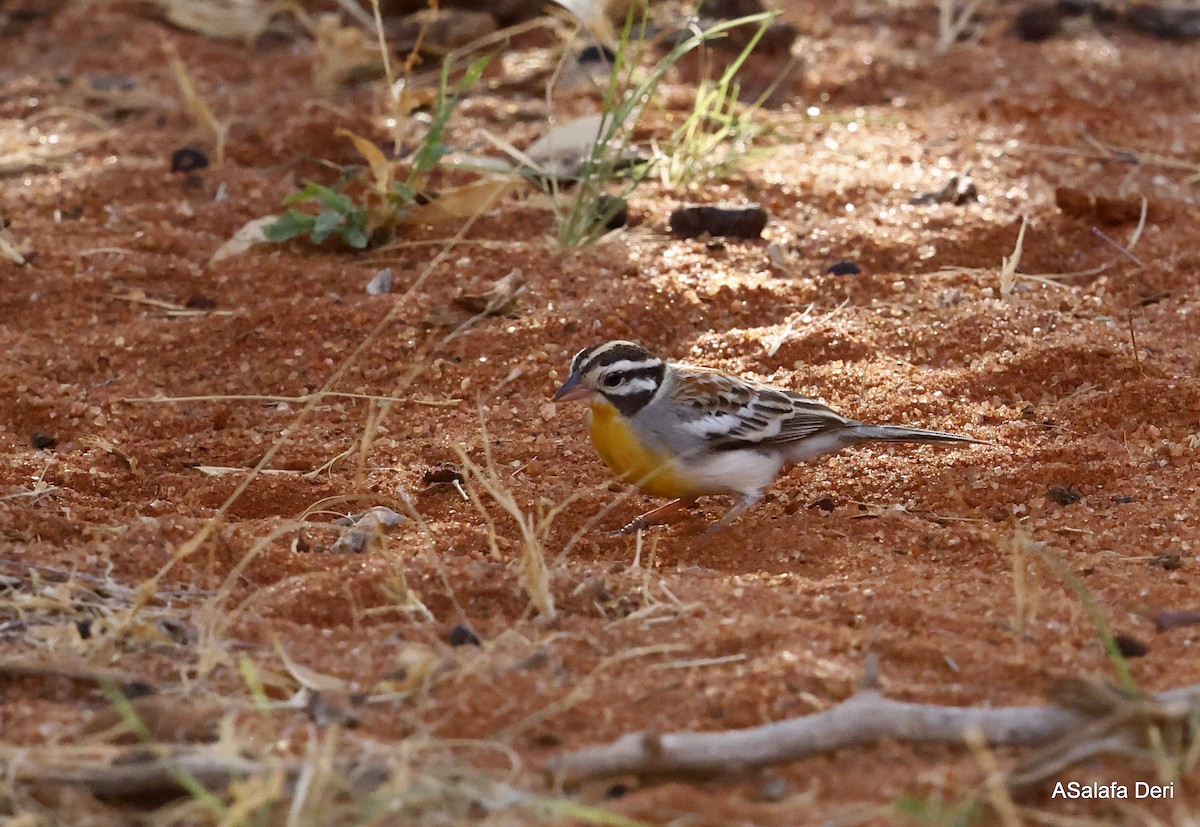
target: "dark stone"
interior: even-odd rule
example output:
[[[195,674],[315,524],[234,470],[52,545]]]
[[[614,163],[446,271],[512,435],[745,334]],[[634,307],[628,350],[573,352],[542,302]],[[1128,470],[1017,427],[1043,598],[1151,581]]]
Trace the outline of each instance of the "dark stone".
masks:
[[[825,273],[839,276],[850,275],[857,275],[862,273],[861,267],[851,260],[843,260],[830,265],[825,271]]]
[[[173,151],[171,159],[171,172],[191,172],[208,167],[210,162],[206,154],[201,150],[191,147],[184,147]]]
[[[743,206],[711,205],[695,205],[681,207],[672,212],[669,221],[670,229],[675,235],[686,238],[694,238],[704,234],[743,238],[759,238],[768,221],[768,212],[757,203]]]

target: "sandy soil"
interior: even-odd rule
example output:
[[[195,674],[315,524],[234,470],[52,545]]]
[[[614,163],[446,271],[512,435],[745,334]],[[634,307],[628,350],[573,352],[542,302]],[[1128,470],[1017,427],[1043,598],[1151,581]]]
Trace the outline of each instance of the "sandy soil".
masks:
[[[457,224],[407,228],[399,246],[364,253],[289,242],[209,261],[244,222],[274,212],[303,179],[333,180],[318,160],[360,163],[339,125],[387,144],[379,82],[315,90],[311,39],[284,33],[241,44],[173,28],[148,3],[24,4],[3,28],[0,211],[28,266],[0,261],[0,445],[0,648],[5,663],[41,664],[51,673],[0,674],[0,731],[6,744],[41,749],[95,740],[111,704],[92,683],[52,673],[94,669],[152,685],[182,720],[237,722],[239,744],[254,755],[305,755],[330,720],[310,708],[259,715],[238,662],[257,665],[271,697],[285,699],[298,684],[281,655],[357,692],[399,691],[398,699],[331,705],[358,724],[356,742],[402,745],[451,764],[507,773],[502,745],[521,761],[511,783],[542,790],[538,767],[553,755],[637,730],[728,729],[829,709],[853,693],[869,652],[880,655],[884,690],[898,699],[955,705],[1037,704],[1059,678],[1115,675],[1080,596],[1033,549],[1049,551],[1081,578],[1115,632],[1146,645],[1128,664],[1139,686],[1153,691],[1200,682],[1200,625],[1158,631],[1162,611],[1198,610],[1199,260],[1200,57],[1194,46],[1083,23],[1039,44],[1012,35],[1013,8],[987,6],[975,40],[936,54],[934,4],[787,3],[803,65],[776,93],[761,147],[726,178],[690,189],[645,184],[630,199],[636,225],[581,250],[556,244],[552,214],[535,201],[506,200],[452,242]],[[623,494],[587,441],[580,408],[549,402],[576,349],[610,338],[635,338],[662,353],[799,389],[861,419],[955,430],[992,443],[964,448],[866,448],[796,469],[729,530],[701,536],[728,503],[715,498],[676,522],[635,539],[610,533],[657,502]],[[658,824],[899,821],[898,800],[987,801],[987,760],[965,750],[889,743],[797,762],[742,779],[584,790],[612,811]],[[545,130],[544,75],[516,78],[521,61],[506,58],[467,97],[445,135],[450,147],[482,147],[485,128],[523,147]],[[465,453],[484,466],[487,429],[493,479],[527,515],[554,515],[542,539],[555,618],[534,611],[522,582],[523,539],[515,521],[475,482],[476,503],[424,477]],[[666,232],[668,213],[681,202],[760,202],[772,215],[762,240],[678,240]],[[230,125],[225,163],[187,173],[170,171],[175,149],[214,145],[184,104],[162,45],[176,48],[202,97]],[[513,312],[455,334],[422,321],[460,293],[478,294],[517,267],[528,283]],[[1197,813],[1194,775],[1168,804],[1053,802],[1044,788],[1021,806],[1133,823]],[[333,516],[385,504],[415,516],[362,553],[331,552]],[[9,783],[0,788],[0,812],[89,813],[96,823],[122,823],[124,809]],[[1154,766],[1117,759],[1065,770],[1062,780],[1157,780]],[[969,171],[979,199],[962,205],[910,203]],[[1012,251],[1028,216],[1016,288],[1001,296],[1000,263]],[[683,108],[692,94],[687,76],[670,75],[662,98]],[[384,266],[394,271],[394,293],[368,296],[366,283]],[[599,97],[577,93],[563,115],[594,111]],[[451,646],[457,626],[472,629],[483,645]],[[516,56],[547,46],[534,36],[511,47]],[[1023,753],[998,749],[993,760],[1008,768]],[[325,387],[346,395],[289,402]],[[445,819],[502,817],[475,808]],[[476,749],[450,748],[448,739],[481,739]],[[860,274],[826,272],[848,259]],[[386,407],[354,395],[396,396]],[[275,446],[266,472],[247,475]]]

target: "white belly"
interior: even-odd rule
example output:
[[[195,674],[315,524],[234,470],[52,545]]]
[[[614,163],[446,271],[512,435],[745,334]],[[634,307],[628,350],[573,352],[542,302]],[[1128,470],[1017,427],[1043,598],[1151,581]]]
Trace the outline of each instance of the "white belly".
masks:
[[[710,453],[698,460],[684,459],[680,464],[686,469],[685,474],[696,482],[696,487],[710,493],[734,493],[755,496],[774,481],[783,469],[784,460],[777,452],[767,453],[747,449]]]

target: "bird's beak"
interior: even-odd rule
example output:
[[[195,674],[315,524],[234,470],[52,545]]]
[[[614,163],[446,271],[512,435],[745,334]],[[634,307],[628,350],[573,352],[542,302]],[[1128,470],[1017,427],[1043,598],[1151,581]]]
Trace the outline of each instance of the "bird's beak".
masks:
[[[577,374],[572,374],[553,396],[553,401],[565,401],[585,399],[592,395],[592,391],[581,383],[580,378]]]

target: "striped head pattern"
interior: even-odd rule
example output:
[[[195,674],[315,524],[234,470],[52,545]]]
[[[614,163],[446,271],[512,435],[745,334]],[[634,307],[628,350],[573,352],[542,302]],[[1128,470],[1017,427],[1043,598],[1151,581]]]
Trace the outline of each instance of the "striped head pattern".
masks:
[[[665,362],[640,345],[627,341],[610,341],[578,351],[572,361],[570,376],[554,396],[554,400],[591,399],[597,394],[626,416],[633,416],[652,399],[663,383],[666,371]]]

